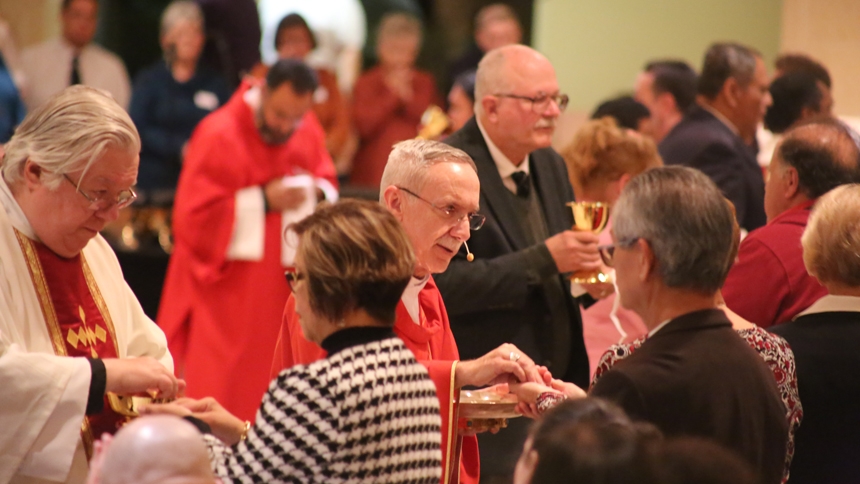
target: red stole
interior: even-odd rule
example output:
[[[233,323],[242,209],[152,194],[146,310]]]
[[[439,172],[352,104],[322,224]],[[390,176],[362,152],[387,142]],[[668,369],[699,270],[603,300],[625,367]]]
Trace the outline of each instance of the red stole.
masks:
[[[40,242],[33,241],[16,230],[16,235],[25,257],[42,311],[55,354],[61,356],[99,358],[118,358],[118,353],[114,327],[108,309],[83,254],[68,259],[60,257]],[[107,396],[104,396],[104,409],[101,413],[84,417],[81,432],[88,458],[91,457],[93,439],[106,432],[112,434],[128,420],[112,410]]]

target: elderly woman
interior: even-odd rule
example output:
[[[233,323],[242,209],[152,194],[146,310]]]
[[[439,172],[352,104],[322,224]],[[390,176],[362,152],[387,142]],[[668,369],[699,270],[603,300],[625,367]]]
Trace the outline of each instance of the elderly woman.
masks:
[[[214,444],[215,471],[226,482],[389,482],[438,483],[441,477],[440,425],[439,406],[434,386],[425,369],[392,330],[397,305],[416,264],[407,236],[396,219],[378,203],[350,200],[321,209],[292,227],[299,239],[294,272],[287,273],[304,336],[327,351],[327,357],[310,364],[294,366],[281,372],[270,384],[253,426],[231,415],[212,399],[178,401],[175,405],[148,407],[148,411],[185,413],[198,417],[211,425],[212,433],[232,447]]]
[[[836,188],[819,199],[813,209],[802,238],[804,264],[808,272],[825,286],[829,294],[820,299],[790,322],[773,327],[772,331],[782,336],[791,344],[796,360],[799,390],[803,397],[804,421],[796,436],[796,455],[791,468],[791,483],[822,483],[855,482],[860,474],[860,442],[857,437],[860,433],[860,359],[857,348],[860,343],[860,207],[860,185],[852,184]]]
[[[578,201],[606,202],[611,205],[615,203],[624,187],[631,178],[646,170],[663,164],[655,145],[651,140],[627,129],[620,128],[611,117],[586,122],[577,132],[571,144],[560,152],[568,167],[571,182]],[[582,311],[583,332],[593,375],[599,357],[610,345],[624,340],[629,341],[645,334],[646,330],[640,318],[633,312],[620,307],[618,299],[613,293]],[[601,234],[600,244],[605,245],[611,243],[610,233],[611,221]]]
[[[193,130],[204,117],[226,102],[230,94],[226,81],[217,74],[198,65],[204,42],[204,20],[199,6],[191,0],[180,0],[170,4],[162,15],[160,39],[165,59],[141,72],[135,80],[129,112],[140,132],[142,144],[138,187],[143,203],[159,205],[171,204],[181,168],[185,146]]]
[[[419,53],[422,38],[421,25],[418,19],[404,13],[391,13],[384,17],[379,26],[377,36],[377,49],[379,64],[360,76],[354,88],[353,109],[354,122],[360,136],[359,149],[354,159],[350,180],[351,184],[367,188],[378,189],[391,146],[395,143],[416,137],[423,113],[430,105],[438,103],[435,82],[431,75],[415,68],[415,62]]]
[[[326,147],[335,162],[339,172],[348,168],[349,158],[355,149],[355,142],[352,130],[348,103],[341,94],[336,75],[328,69],[316,68],[319,86],[314,93],[312,108],[326,134]],[[309,55],[317,46],[316,38],[304,18],[298,14],[292,13],[283,18],[277,26],[274,43],[279,59],[293,59],[305,61]],[[252,72],[253,77],[264,79],[270,67],[259,63]]]
[[[173,377],[173,364],[163,332],[147,317],[126,283],[114,253],[98,232],[136,197],[131,187],[136,179],[140,141],[132,121],[123,109],[105,92],[84,86],[73,86],[55,95],[27,116],[7,145],[0,169],[0,369],[0,415],[0,446],[4,451],[0,482],[44,481],[83,482],[93,439],[103,432],[113,432],[125,421],[106,394],[132,395],[146,393],[172,398],[182,384]]]

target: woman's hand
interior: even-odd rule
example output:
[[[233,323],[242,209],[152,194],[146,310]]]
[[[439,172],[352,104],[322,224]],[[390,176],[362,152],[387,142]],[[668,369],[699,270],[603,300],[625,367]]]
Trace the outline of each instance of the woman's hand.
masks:
[[[154,404],[142,406],[139,410],[140,415],[155,414],[170,414],[182,417],[190,415],[203,421],[210,426],[214,435],[228,445],[234,445],[240,441],[245,429],[245,422],[234,416],[221,406],[214,398],[207,397],[199,400],[188,398],[182,398],[168,404]]]

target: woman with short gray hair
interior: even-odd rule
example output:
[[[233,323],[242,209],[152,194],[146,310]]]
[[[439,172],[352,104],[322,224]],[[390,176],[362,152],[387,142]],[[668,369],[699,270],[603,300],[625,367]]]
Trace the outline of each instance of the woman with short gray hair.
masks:
[[[161,19],[160,42],[165,58],[139,74],[135,80],[129,111],[141,134],[142,146],[138,186],[142,202],[146,204],[163,205],[172,204],[172,199],[181,169],[184,148],[193,130],[202,119],[227,101],[230,94],[227,82],[218,74],[198,65],[205,39],[203,16],[199,6],[191,0],[177,0],[170,4],[164,12]]]

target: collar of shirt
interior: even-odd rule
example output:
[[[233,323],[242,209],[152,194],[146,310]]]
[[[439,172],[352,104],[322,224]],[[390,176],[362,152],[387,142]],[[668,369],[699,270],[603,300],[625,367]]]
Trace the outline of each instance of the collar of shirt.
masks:
[[[827,312],[860,312],[860,297],[852,296],[829,295],[825,295],[814,303],[807,309],[796,316],[795,318],[809,314],[813,314]]]
[[[529,175],[529,159],[528,154],[524,159],[519,166],[514,165],[501,151],[488,136],[481,123],[480,118],[476,116],[477,125],[487,145],[490,154],[496,166],[505,187],[513,193],[517,194],[517,187],[516,183],[511,176],[515,171],[522,171]]]
[[[7,216],[9,217],[11,225],[29,238],[35,240],[39,240],[35,235],[29,222],[17,201],[14,197],[10,188],[4,178],[0,174],[0,201]]]
[[[717,110],[707,104],[701,103],[700,106],[707,111],[713,115],[731,130],[735,135],[740,136],[739,131],[736,126],[721,113]]]
[[[648,333],[647,337],[651,338],[655,334],[670,322],[673,320],[671,319],[667,319],[654,328]]]
[[[420,316],[419,301],[418,297],[420,292],[426,285],[430,277],[429,275],[419,279],[413,276],[407,285],[402,295],[401,299],[409,315],[415,324],[420,324]]]

